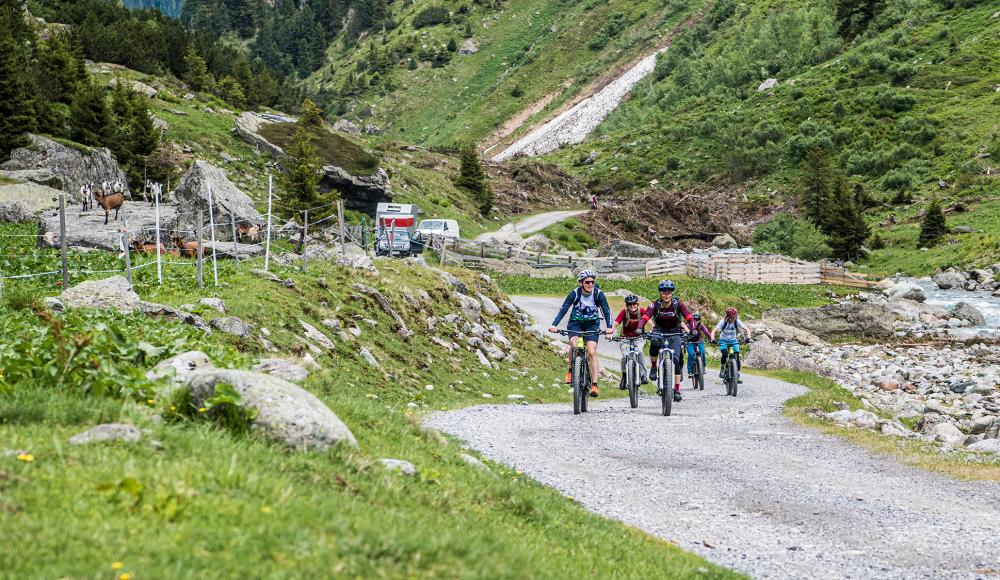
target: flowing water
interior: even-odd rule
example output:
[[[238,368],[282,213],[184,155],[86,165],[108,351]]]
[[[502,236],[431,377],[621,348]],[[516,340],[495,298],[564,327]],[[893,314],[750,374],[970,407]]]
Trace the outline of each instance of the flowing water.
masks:
[[[969,291],[962,289],[941,289],[929,278],[922,278],[918,279],[903,279],[903,281],[913,282],[922,288],[926,297],[925,303],[950,308],[961,302],[966,302],[982,313],[986,319],[987,323],[985,327],[977,327],[967,330],[997,330],[1000,325],[1000,298],[993,297],[990,292],[981,290]]]

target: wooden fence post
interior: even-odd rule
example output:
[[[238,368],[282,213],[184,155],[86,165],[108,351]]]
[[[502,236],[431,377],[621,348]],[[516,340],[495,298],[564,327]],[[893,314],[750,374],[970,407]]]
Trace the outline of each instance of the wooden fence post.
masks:
[[[480,242],[480,259],[485,258],[485,242]]]

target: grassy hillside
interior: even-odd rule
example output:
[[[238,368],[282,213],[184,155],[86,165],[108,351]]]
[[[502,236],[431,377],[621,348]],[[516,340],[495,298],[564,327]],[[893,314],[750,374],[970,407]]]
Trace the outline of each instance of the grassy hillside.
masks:
[[[465,349],[452,353],[429,342],[424,321],[429,312],[409,307],[402,293],[424,288],[433,298],[426,306],[439,316],[456,311],[439,277],[396,260],[381,260],[379,277],[317,263],[309,272],[278,268],[277,273],[296,282],[293,288],[251,276],[248,262],[240,275],[228,263],[220,270],[222,285],[199,292],[175,274],[164,287],[156,286],[147,269],[137,274],[136,287],[144,298],[178,306],[208,295],[224,299],[230,313],[268,331],[280,354],[303,351],[300,320],[325,329],[319,320],[331,317],[362,328],[355,340],[332,335],[336,348],[316,357],[324,370],[313,372],[303,385],[336,411],[358,437],[358,449],[337,448],[325,453],[294,453],[244,433],[223,428],[198,413],[181,413],[159,395],[162,384],[144,379],[144,371],[169,355],[197,348],[206,351],[218,365],[246,368],[262,353],[256,341],[201,333],[175,323],[101,311],[75,311],[53,316],[39,309],[39,296],[54,293],[49,280],[6,281],[0,321],[8,339],[0,350],[0,538],[4,543],[0,564],[6,575],[38,577],[278,577],[321,571],[322,575],[376,577],[562,577],[566,569],[582,566],[599,576],[735,577],[668,543],[585,511],[572,500],[493,463],[486,473],[460,459],[463,447],[419,426],[424,412],[483,402],[485,392],[502,404],[514,393],[536,402],[569,400],[560,379],[565,363],[525,333],[508,313],[496,318],[517,349],[516,361],[488,371]],[[66,440],[96,423],[126,421],[146,430],[142,442],[72,446]],[[380,289],[417,334],[405,344],[391,331],[393,320],[368,299],[352,299],[349,284],[358,281]],[[420,474],[409,478],[382,468],[379,458],[401,458],[415,463]],[[499,291],[475,273],[455,271],[467,285],[500,300]],[[382,366],[371,369],[357,352],[367,347]]]
[[[993,263],[1000,259],[1000,242],[995,219],[1000,184],[995,176],[1000,150],[1000,94],[995,90],[1000,67],[1000,20],[992,3],[975,1],[895,0],[875,4],[875,17],[845,30],[846,19],[835,10],[852,2],[767,1],[750,3],[718,0],[694,29],[682,34],[659,61],[654,74],[634,91],[634,96],[602,124],[587,143],[557,152],[551,157],[592,185],[638,196],[652,190],[716,190],[716,198],[744,200],[743,211],[757,215],[794,202],[800,189],[803,157],[810,148],[822,150],[874,206],[867,215],[873,224],[894,213],[900,224],[880,231],[888,246],[873,253],[871,268],[886,273],[901,269],[920,274],[940,265]],[[983,227],[986,231],[955,237],[954,244],[935,249],[931,260],[915,246],[918,214],[934,194],[941,197],[946,206],[960,202],[966,213],[953,216],[952,223]],[[585,167],[576,164],[592,150],[601,152],[596,162]],[[758,85],[770,77],[779,81],[776,87],[758,92]]]
[[[663,44],[670,31],[702,4],[670,0],[589,0],[582,2],[531,0],[511,0],[504,2],[473,2],[449,0],[432,3],[392,3],[394,29],[364,37],[356,45],[337,41],[327,50],[328,63],[308,79],[307,89],[329,106],[331,114],[370,119],[392,137],[424,144],[451,144],[461,141],[479,142],[524,109],[544,101],[532,115],[526,115],[529,123],[554,110],[609,69],[625,64]],[[476,54],[462,55],[448,47],[459,49],[469,36],[478,47]]]

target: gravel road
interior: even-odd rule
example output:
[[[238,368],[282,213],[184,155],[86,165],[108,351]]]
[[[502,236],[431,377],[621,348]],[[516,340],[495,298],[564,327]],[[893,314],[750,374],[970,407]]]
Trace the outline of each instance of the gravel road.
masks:
[[[549,226],[575,216],[587,213],[588,210],[566,210],[541,213],[527,217],[514,223],[505,225],[495,232],[486,232],[476,237],[474,241],[489,241],[495,239],[502,241],[519,242],[523,235],[537,232]]]
[[[1000,484],[957,481],[901,465],[889,457],[875,456],[845,441],[797,426],[781,414],[782,402],[805,391],[801,386],[749,375],[737,398],[726,397],[720,380],[710,376],[704,392],[688,391],[670,418],[659,415],[657,399],[648,394],[634,411],[625,399],[595,401],[589,414],[573,416],[569,400],[559,405],[481,406],[430,415],[426,424],[461,438],[489,458],[511,466],[581,502],[586,508],[638,527],[718,563],[763,578],[904,578],[983,577],[1000,571]]]

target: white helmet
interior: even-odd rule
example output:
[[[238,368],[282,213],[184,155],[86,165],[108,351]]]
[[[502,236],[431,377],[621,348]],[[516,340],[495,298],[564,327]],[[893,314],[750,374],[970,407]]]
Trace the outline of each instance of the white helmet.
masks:
[[[579,272],[578,277],[578,282],[583,280],[588,277],[596,278],[596,273],[592,270],[586,269]]]

